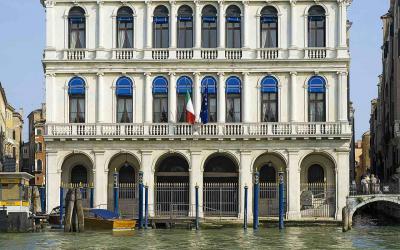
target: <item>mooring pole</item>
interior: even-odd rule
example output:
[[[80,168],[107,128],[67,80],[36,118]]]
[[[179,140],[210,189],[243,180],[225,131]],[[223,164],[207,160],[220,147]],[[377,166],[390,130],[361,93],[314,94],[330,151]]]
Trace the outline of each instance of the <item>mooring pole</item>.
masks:
[[[248,205],[248,187],[247,184],[244,188],[244,229],[247,229],[247,215],[248,211],[247,213]]]
[[[196,214],[195,225],[196,230],[199,230],[199,187],[197,184],[195,187],[195,207],[196,205],[195,210]]]
[[[118,176],[118,172],[115,171],[113,175],[114,181],[114,189],[113,187],[114,195],[114,213],[118,214],[119,216],[119,193]]]
[[[148,227],[148,186],[145,186],[145,217],[144,228],[147,229]]]
[[[258,216],[259,212],[259,174],[257,171],[254,175],[254,194],[253,201],[254,199],[253,208],[253,229],[258,229],[259,225],[259,220]]]
[[[90,208],[94,208],[94,186],[93,183],[90,187]]]
[[[62,182],[61,184],[60,189],[60,209],[59,207],[60,215],[60,227],[63,228],[63,220],[64,204],[64,190],[62,186]]]
[[[45,209],[46,211],[45,204],[45,187],[42,185],[39,189],[40,193],[40,197],[41,207],[42,213],[46,214],[44,213],[46,213]]]
[[[139,173],[139,209],[138,219],[139,229],[142,229],[143,227],[143,173],[141,170]]]
[[[279,229],[283,229],[284,227],[284,176],[282,171],[281,171],[277,174],[279,174]]]

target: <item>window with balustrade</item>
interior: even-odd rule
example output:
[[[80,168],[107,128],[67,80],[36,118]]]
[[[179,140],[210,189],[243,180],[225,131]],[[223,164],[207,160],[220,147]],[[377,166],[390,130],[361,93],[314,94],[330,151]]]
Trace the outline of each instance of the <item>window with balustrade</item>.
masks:
[[[168,81],[165,77],[161,76],[157,76],[153,81],[153,91],[152,89],[153,95],[153,122],[156,123],[167,123],[168,121]]]
[[[204,48],[216,48],[217,46],[218,39],[217,18],[217,11],[215,7],[211,5],[206,5],[202,10],[202,46]]]
[[[160,6],[156,7],[154,11],[153,22],[153,48],[168,48],[169,46],[169,13],[168,9],[164,6]]]
[[[191,97],[192,97],[192,88],[193,82],[192,84],[192,79],[187,76],[181,76],[177,81],[177,118],[178,122],[186,122],[186,95],[188,92]]]
[[[264,122],[278,122],[278,82],[276,78],[272,76],[266,76],[261,82],[261,121]]]
[[[86,46],[86,22],[85,11],[80,7],[73,7],[69,12],[68,18],[69,38],[69,48],[72,49],[76,49],[85,48]]]
[[[313,76],[308,83],[308,114],[310,122],[326,122],[326,83],[324,78],[320,76]]]
[[[277,48],[278,46],[278,15],[277,11],[274,7],[270,6],[267,6],[262,9],[261,13],[260,22],[260,28],[261,48]]]
[[[241,35],[241,11],[239,7],[235,5],[232,5],[227,8],[226,13],[226,47],[229,48],[241,48],[241,44],[242,40]]]
[[[203,95],[207,92],[207,96],[208,100],[207,99],[208,107],[208,122],[217,122],[217,83],[214,77],[210,76],[205,76],[207,77],[204,77],[201,83],[201,92]]]
[[[308,47],[326,47],[326,14],[324,8],[320,6],[316,5],[316,6],[311,7],[308,12]]]
[[[134,26],[133,13],[132,9],[126,6],[119,8],[117,15],[117,44],[118,48],[122,48],[124,49],[129,48],[133,48],[134,30]]]
[[[117,122],[120,123],[132,123],[133,121],[133,83],[131,79],[127,77],[120,77],[117,81],[116,86],[117,108]]]
[[[238,77],[234,76],[230,76],[226,81],[226,122],[230,122],[234,123],[237,122],[241,122],[241,116],[242,118],[241,111],[241,81]]]
[[[193,13],[192,8],[186,5],[182,5],[178,10],[178,18],[177,22],[178,28],[178,48],[192,48],[193,46]]]
[[[72,123],[84,123],[85,121],[85,87],[86,85],[84,80],[80,77],[73,77],[69,82],[68,86],[69,104],[69,122]]]

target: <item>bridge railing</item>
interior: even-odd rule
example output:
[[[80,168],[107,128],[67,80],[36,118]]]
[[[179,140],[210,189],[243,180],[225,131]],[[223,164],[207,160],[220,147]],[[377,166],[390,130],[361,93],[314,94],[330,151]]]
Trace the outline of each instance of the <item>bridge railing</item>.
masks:
[[[350,189],[350,196],[362,195],[381,194],[400,194],[400,183],[390,182],[385,182],[383,183],[369,183],[366,185],[352,185]]]

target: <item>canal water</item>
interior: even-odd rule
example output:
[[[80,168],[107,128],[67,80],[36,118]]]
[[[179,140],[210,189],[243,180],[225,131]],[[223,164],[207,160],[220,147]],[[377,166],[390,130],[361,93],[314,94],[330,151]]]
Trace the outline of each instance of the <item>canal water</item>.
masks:
[[[40,233],[20,234],[0,234],[0,249],[126,249],[202,249],[400,249],[400,226],[377,226],[369,224],[367,225],[356,225],[354,229],[346,233],[342,233],[341,228],[335,227],[288,227],[281,232],[276,228],[262,228],[256,231],[250,229],[246,231],[240,228],[214,229],[195,231],[180,229],[167,230],[163,229],[141,231],[137,230],[129,233],[93,232],[87,232],[79,234],[67,234],[55,231],[49,231]]]

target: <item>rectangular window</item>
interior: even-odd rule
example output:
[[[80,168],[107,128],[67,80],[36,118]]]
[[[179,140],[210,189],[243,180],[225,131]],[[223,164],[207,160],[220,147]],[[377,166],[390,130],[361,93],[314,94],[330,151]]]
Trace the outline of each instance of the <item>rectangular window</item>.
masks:
[[[202,25],[202,47],[205,48],[216,48],[217,46],[217,36],[218,38],[217,29],[217,23],[215,22],[204,22],[203,20]]]
[[[85,96],[79,95],[72,95],[74,96],[70,96],[70,107],[69,105],[70,113],[70,123],[84,123],[85,121]]]
[[[167,23],[154,23],[153,43],[153,47],[156,48],[168,48],[169,46],[169,24]]]
[[[226,104],[226,121],[229,122],[241,122],[241,98],[240,94],[229,94],[227,95]]]
[[[124,98],[118,97],[117,102],[117,122],[120,123],[132,123],[133,121],[133,106],[132,99],[131,97],[127,98]]]
[[[262,122],[278,122],[278,110],[277,93],[262,93],[262,103],[261,101],[262,109],[262,113],[261,111],[262,116],[261,118]]]
[[[118,21],[118,33],[117,40],[118,48],[133,48],[133,21],[131,20],[127,21]]]
[[[156,123],[167,123],[168,121],[168,99],[167,95],[158,94],[153,96],[153,122]]]
[[[177,121],[180,122],[186,122],[186,102],[185,98],[186,94],[178,94],[177,99]]]
[[[74,49],[86,48],[85,27],[85,20],[79,22],[70,20],[69,29],[69,48]]]
[[[277,23],[275,22],[271,22],[265,23],[267,22],[261,22],[261,48],[274,48],[278,47],[277,42],[278,38],[277,37],[278,34],[277,29]]]
[[[239,22],[227,22],[226,25],[226,47],[229,48],[241,48],[241,23]]]
[[[325,110],[325,93],[309,93],[309,121],[312,122],[324,122],[326,121]]]
[[[190,19],[190,21],[178,21],[178,48],[192,48],[193,46],[193,23]]]
[[[317,19],[310,17],[309,16],[308,31],[308,46],[311,47],[325,47],[325,23],[325,19]]]
[[[217,95],[213,94],[209,94],[208,96],[209,100],[208,101],[209,117],[208,116],[209,122],[214,123],[212,122],[217,122]]]

